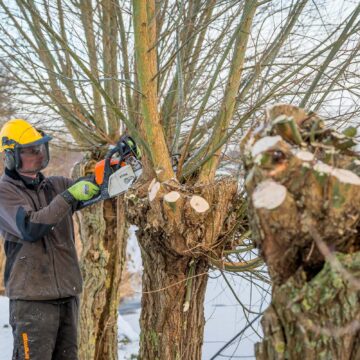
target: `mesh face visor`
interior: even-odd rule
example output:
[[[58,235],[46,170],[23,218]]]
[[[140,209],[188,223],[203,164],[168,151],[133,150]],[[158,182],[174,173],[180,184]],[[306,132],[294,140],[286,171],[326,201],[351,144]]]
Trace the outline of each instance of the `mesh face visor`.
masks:
[[[19,145],[15,146],[16,171],[17,170],[23,173],[36,173],[46,168],[49,162],[50,157],[49,152],[48,141],[43,143],[29,146],[30,145]]]

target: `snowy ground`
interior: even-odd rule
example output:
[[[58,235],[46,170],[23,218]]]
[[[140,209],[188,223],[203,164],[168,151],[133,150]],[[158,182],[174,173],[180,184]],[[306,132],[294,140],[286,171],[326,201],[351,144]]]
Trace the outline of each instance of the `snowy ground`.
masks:
[[[266,291],[256,286],[250,286],[250,282],[239,275],[235,276],[226,275],[227,279],[233,288],[235,296],[232,292],[220,272],[212,272],[209,279],[205,302],[205,315],[206,321],[203,351],[203,360],[220,359],[224,358],[231,359],[254,359],[254,344],[258,341],[261,331],[258,320],[237,337],[236,336],[247,324],[246,316],[251,321],[256,318],[258,314],[244,312],[242,306],[249,308],[256,313],[265,309],[269,300],[269,296]],[[119,360],[133,360],[137,358],[139,343],[140,292],[131,299],[128,299],[122,303],[119,309],[118,327],[119,331],[119,341],[118,348]],[[8,324],[8,299],[0,296],[0,360],[11,360],[12,340],[11,328]],[[128,246],[128,252],[131,256],[130,270],[134,272],[141,271],[141,262],[140,253],[132,230]],[[234,337],[236,338],[228,347],[215,357],[213,356]]]
[[[242,308],[235,298],[222,278],[218,277],[209,280],[205,303],[205,312],[206,322],[204,338],[203,355],[203,360],[228,358],[255,359],[254,354],[254,345],[258,340],[261,332],[259,321],[255,321],[253,325],[236,338],[232,344],[215,357],[213,357],[220,349],[239,333],[247,324]],[[139,343],[139,330],[140,298],[128,299],[128,300],[120,306],[119,333],[119,359],[124,360],[136,359]],[[233,286],[237,295],[244,305],[248,305],[251,297],[253,311],[259,310],[261,302],[265,309],[270,296],[263,300],[255,288],[252,295],[247,281],[243,281],[243,285],[238,279],[233,280],[237,282]],[[246,314],[251,321],[258,316],[255,314]],[[219,275],[217,272],[212,275]]]
[[[12,342],[13,344],[11,328],[9,324],[8,299],[4,297],[0,297],[0,360],[11,360],[12,350]]]
[[[247,324],[259,315],[246,312],[244,313],[242,306],[246,307],[255,313],[261,312],[267,307],[270,297],[267,291],[271,290],[267,286],[263,289],[264,284],[250,285],[249,279],[241,276],[225,274],[228,281],[232,286],[235,296],[219,271],[210,273],[205,302],[205,315],[206,321],[203,351],[203,360],[228,358],[254,359],[254,345],[258,340],[261,333],[259,320],[256,321],[242,333],[241,332]],[[132,299],[128,299],[120,305],[119,330],[119,360],[125,360],[136,359],[139,346],[139,337],[140,293]],[[131,256],[129,270],[135,272],[141,271],[141,258],[133,228],[132,227],[128,244],[128,252]],[[234,337],[236,338],[230,345],[215,357],[216,353]]]

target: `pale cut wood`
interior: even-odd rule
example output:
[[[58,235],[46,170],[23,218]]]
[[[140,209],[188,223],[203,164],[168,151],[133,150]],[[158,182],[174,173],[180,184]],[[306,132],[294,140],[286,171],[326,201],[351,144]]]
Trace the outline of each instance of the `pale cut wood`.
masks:
[[[346,184],[359,185],[360,185],[360,177],[358,176],[353,172],[349,170],[337,168],[332,167],[326,164],[319,161],[314,167],[314,170],[322,174],[327,174],[335,177],[341,182]]]
[[[283,140],[282,139],[281,136],[267,136],[263,138],[262,138],[255,143],[252,148],[251,153],[252,157],[254,157],[261,153],[265,152],[274,146],[279,142]]]
[[[152,202],[155,198],[160,189],[160,183],[156,181],[151,187],[149,193],[149,201]]]
[[[157,181],[156,178],[153,178],[148,187],[148,191],[149,193],[152,187],[155,183]]]
[[[195,195],[190,199],[190,204],[193,209],[197,212],[199,213],[203,213],[207,211],[210,207],[208,202],[203,198],[199,196]]]
[[[301,150],[297,150],[299,151],[293,151],[293,152],[297,158],[303,161],[309,162],[314,160],[314,154],[310,153],[312,152]]]
[[[286,197],[287,192],[286,188],[282,185],[277,183],[272,180],[265,180],[258,185],[252,195],[253,204],[255,208],[264,208],[268,210],[276,209],[278,207],[283,203]]]
[[[164,195],[164,201],[171,203],[174,203],[178,201],[181,196],[179,192],[175,191],[172,191]]]

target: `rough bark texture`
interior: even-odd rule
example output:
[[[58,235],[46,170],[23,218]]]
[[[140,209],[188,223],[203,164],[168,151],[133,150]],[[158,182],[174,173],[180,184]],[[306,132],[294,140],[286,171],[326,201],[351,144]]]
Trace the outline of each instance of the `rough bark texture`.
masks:
[[[267,264],[274,285],[272,303],[263,318],[264,340],[257,348],[257,359],[359,359],[359,318],[360,310],[358,304],[360,284],[356,279],[359,273],[360,239],[359,235],[360,169],[359,155],[351,149],[356,143],[349,129],[342,134],[324,126],[324,122],[315,114],[293,106],[281,104],[268,109],[264,127],[247,135],[241,145],[247,176],[245,185],[250,198],[251,222],[254,238]]]
[[[352,283],[343,279],[340,273],[334,270],[330,264],[326,263],[322,270],[308,283],[305,272],[300,271],[293,277],[274,291],[271,305],[266,311],[262,321],[264,340],[256,345],[256,359],[261,360],[299,359],[314,360],[325,360],[329,359],[346,360],[360,360],[360,315],[359,306],[360,288]],[[344,268],[357,279],[360,275],[360,252],[352,254],[338,254],[337,258]]]
[[[126,195],[130,220],[139,227],[137,234],[141,248],[144,268],[143,279],[143,296],[142,300],[140,357],[142,360],[167,359],[201,359],[201,348],[203,340],[203,331],[205,322],[203,304],[205,294],[209,264],[209,257],[218,257],[224,249],[232,245],[226,235],[236,222],[234,202],[237,186],[235,182],[228,180],[222,180],[211,186],[189,188],[174,181],[159,183],[154,180],[149,187],[149,191],[143,191],[139,188]],[[201,196],[211,207],[200,213],[191,205],[194,195]],[[165,196],[174,191],[181,196]]]
[[[85,360],[117,360],[117,320],[120,295],[119,291],[120,283],[125,257],[127,230],[124,205],[121,198],[115,198],[82,210],[78,215],[80,226],[80,236],[82,244],[81,267],[84,280],[84,287],[81,300],[80,323],[80,359]],[[77,176],[84,175],[91,171],[93,161],[84,160],[84,163],[78,164],[73,171]]]
[[[5,258],[6,260],[4,249],[4,245],[3,240],[0,236],[0,245],[1,243],[0,250],[0,272],[1,276],[0,283],[0,295],[4,295],[5,293],[4,280]]]
[[[146,246],[147,250],[142,252],[144,265],[142,306],[141,324],[142,332],[141,347],[139,355],[140,359],[201,359],[201,352],[203,340],[203,330],[205,322],[203,305],[207,281],[207,275],[208,265],[206,261],[202,260],[195,262],[193,271],[190,266],[191,258],[171,254],[163,247],[161,239],[149,238],[138,232],[142,248]],[[191,290],[191,305],[185,313],[186,292],[189,286]],[[190,280],[186,281],[189,276],[198,276]]]

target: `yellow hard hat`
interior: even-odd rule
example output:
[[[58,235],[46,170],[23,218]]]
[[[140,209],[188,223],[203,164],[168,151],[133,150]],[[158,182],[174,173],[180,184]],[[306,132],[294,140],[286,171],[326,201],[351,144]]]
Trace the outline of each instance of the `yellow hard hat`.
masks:
[[[17,146],[24,147],[30,146],[37,145],[48,142],[51,138],[34,128],[31,124],[26,121],[22,119],[12,119],[5,123],[2,128],[0,132],[0,153],[8,149],[13,149]]]

